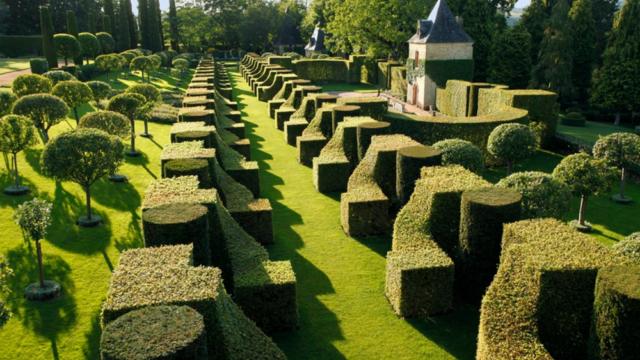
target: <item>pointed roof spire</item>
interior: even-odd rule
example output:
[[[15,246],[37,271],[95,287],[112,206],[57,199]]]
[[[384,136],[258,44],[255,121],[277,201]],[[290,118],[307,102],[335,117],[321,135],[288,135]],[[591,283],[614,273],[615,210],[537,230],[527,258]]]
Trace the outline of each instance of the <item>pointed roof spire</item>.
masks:
[[[316,51],[321,52],[325,50],[324,43],[324,39],[325,35],[324,31],[320,28],[321,25],[319,21],[313,32],[309,43],[305,46],[305,50]]]
[[[459,24],[449,8],[445,0],[438,0],[434,6],[427,19],[418,20],[417,32],[409,39],[409,43],[472,43],[473,41],[469,35],[464,31],[463,27]]]

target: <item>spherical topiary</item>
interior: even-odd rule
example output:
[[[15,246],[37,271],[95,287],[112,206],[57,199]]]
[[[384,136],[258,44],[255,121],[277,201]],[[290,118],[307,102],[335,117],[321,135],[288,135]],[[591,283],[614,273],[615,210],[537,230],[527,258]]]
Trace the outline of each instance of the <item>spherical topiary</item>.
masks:
[[[100,351],[102,360],[165,359],[179,359],[202,360],[207,359],[206,330],[203,316],[191,307],[187,306],[170,306],[163,305],[146,307],[126,313],[108,324],[102,332],[100,344]]]
[[[11,113],[12,108],[14,103],[17,99],[17,97],[11,90],[7,89],[0,89],[0,117],[5,115]]]
[[[92,91],[93,96],[93,100],[95,103],[96,107],[100,108],[104,105],[100,105],[100,101],[108,98],[112,89],[108,83],[101,81],[89,81],[85,83]]]
[[[53,85],[52,84],[51,80],[43,76],[35,74],[23,74],[15,78],[12,84],[12,90],[15,95],[19,97],[39,93],[49,93]]]
[[[135,71],[139,71],[142,73],[142,77],[144,80],[144,74],[151,70],[153,66],[153,64],[151,60],[146,56],[139,56],[135,58],[130,62],[130,66],[131,70]]]
[[[0,152],[13,155],[11,161],[13,162],[11,172],[14,177],[14,184],[5,189],[5,193],[13,195],[24,194],[29,189],[21,185],[18,169],[17,153],[35,144],[37,140],[36,132],[32,122],[29,118],[18,115],[7,115],[0,118]]]
[[[162,63],[162,57],[157,54],[155,54],[148,56],[148,58],[151,61],[152,65],[152,69],[158,69],[161,67]]]
[[[71,81],[76,80],[77,82],[77,78],[68,72],[61,70],[52,70],[44,73],[43,76],[47,78],[52,82],[53,86],[55,86],[58,82],[65,81]]]
[[[142,95],[145,99],[145,105],[151,105],[151,106],[155,103],[160,101],[161,97],[160,98],[160,93],[156,87],[152,85],[148,84],[136,84],[126,89],[125,93],[130,93]]]
[[[142,95],[131,93],[126,93],[122,94],[116,95],[110,99],[106,109],[117,112],[125,116],[129,119],[131,132],[130,139],[130,149],[127,154],[130,156],[135,156],[139,155],[135,147],[135,120],[138,114],[139,107],[143,106],[145,99]]]
[[[48,140],[48,132],[51,127],[59,122],[67,116],[69,109],[63,100],[56,96],[45,94],[33,94],[20,97],[15,103],[13,107],[13,112],[18,115],[23,115],[31,119],[35,126],[41,131],[45,144]]]
[[[54,34],[53,39],[57,54],[63,57],[66,65],[68,64],[68,58],[74,58],[80,56],[81,51],[80,44],[76,38],[76,37],[70,34],[62,33],[57,33],[59,34]]]
[[[30,69],[32,74],[40,74],[40,75],[48,71],[49,67],[49,65],[46,59],[42,58],[32,58],[34,59],[30,59]]]
[[[586,121],[585,116],[578,112],[570,112],[560,117],[561,121],[562,124],[568,126],[582,127],[585,126]]]
[[[510,123],[497,126],[490,134],[488,138],[487,149],[490,154],[503,161],[507,164],[507,171],[510,173],[515,162],[522,160],[532,155],[536,148],[537,142],[535,136],[529,127],[521,124]]]
[[[120,57],[115,54],[107,54],[105,55],[100,55],[96,57],[95,62],[96,65],[100,70],[108,72],[118,71],[122,65]]]
[[[621,241],[613,245],[613,250],[617,253],[625,256],[637,263],[640,263],[640,232],[636,232],[631,234],[625,238]]]
[[[571,197],[571,191],[568,186],[554,178],[549,174],[533,171],[531,172],[518,172],[500,180],[497,184],[498,187],[515,189],[522,194],[522,219],[546,217],[562,218],[569,208]]]
[[[605,160],[609,165],[617,167],[621,170],[620,188],[620,192],[612,198],[618,202],[627,203],[632,200],[625,195],[625,188],[627,173],[627,169],[635,164],[640,164],[640,136],[632,133],[618,132],[599,138],[593,148],[594,157]]]
[[[172,160],[167,162],[164,167],[165,177],[169,178],[183,176],[197,176],[198,178],[200,188],[211,188],[213,185],[211,181],[209,162],[204,159],[178,159],[176,160]]]
[[[61,81],[54,86],[52,90],[52,95],[60,97],[72,110],[77,124],[79,121],[78,108],[83,104],[90,102],[93,98],[92,89],[87,85],[79,81]]]
[[[94,34],[87,32],[82,32],[78,34],[78,41],[80,42],[82,55],[87,59],[94,58],[101,53],[101,49],[99,40]]]
[[[636,359],[640,351],[640,301],[640,265],[617,265],[603,268],[599,270],[596,280],[593,316],[593,330],[594,358],[603,359]]]
[[[446,139],[433,144],[433,147],[441,151],[442,153],[442,165],[449,165],[458,164],[473,172],[480,172],[484,167],[484,158],[481,150],[471,142],[459,139]]]
[[[189,68],[189,64],[190,65],[188,60],[181,58],[177,58],[172,61],[172,66],[177,69],[181,70],[185,70]]]
[[[113,111],[98,111],[85,114],[80,120],[79,123],[78,128],[92,128],[101,130],[111,135],[124,139],[130,136],[130,123],[126,116]]]
[[[103,54],[109,54],[113,52],[115,47],[115,41],[111,34],[110,34],[106,32],[97,32],[96,36],[100,44],[101,49]]]

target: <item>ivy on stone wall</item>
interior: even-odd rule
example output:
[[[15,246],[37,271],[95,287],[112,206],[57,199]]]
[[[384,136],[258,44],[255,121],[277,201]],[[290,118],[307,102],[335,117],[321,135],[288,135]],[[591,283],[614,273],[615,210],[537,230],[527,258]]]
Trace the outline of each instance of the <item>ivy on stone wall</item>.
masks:
[[[473,77],[473,59],[464,60],[428,60],[423,59],[419,60],[417,66],[414,58],[409,58],[406,65],[407,71],[407,80],[411,85],[417,78],[428,75],[439,87],[445,87],[447,80],[453,79],[471,81]]]

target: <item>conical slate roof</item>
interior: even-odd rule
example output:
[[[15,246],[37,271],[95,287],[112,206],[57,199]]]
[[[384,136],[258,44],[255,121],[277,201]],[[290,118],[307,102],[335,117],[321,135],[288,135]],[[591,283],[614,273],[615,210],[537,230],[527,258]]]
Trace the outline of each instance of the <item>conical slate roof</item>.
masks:
[[[305,50],[321,52],[325,50],[324,43],[325,32],[318,26],[316,26],[309,42],[305,47]]]
[[[473,41],[469,35],[465,32],[463,28],[456,20],[445,0],[438,0],[427,19],[418,20],[417,32],[410,38],[408,42],[413,43],[472,43]]]

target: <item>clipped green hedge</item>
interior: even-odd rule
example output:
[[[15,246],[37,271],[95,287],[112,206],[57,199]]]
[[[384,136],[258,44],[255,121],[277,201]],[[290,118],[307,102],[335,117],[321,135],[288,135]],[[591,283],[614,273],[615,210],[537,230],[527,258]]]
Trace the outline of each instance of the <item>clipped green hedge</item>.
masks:
[[[168,358],[202,360],[208,359],[206,340],[206,332],[203,317],[191,307],[185,306],[150,306],[141,309],[132,311],[124,315],[107,325],[103,330],[100,343],[100,350],[101,358],[105,360],[146,359],[164,359]]]
[[[355,105],[360,107],[359,116],[367,116],[372,118],[376,120],[382,120],[384,116],[388,111],[389,104],[387,98],[377,97],[340,97],[337,102],[340,104],[349,105]]]
[[[175,160],[168,161],[165,165],[165,177],[170,177],[187,176],[192,175],[197,176],[201,188],[210,188],[213,186],[208,161],[201,159],[181,159]],[[179,138],[183,134],[177,134],[177,138]]]
[[[293,70],[294,66],[293,65],[293,58],[292,58],[288,56],[270,56],[267,60],[268,64],[280,65],[288,69]]]
[[[582,359],[587,357],[587,343],[590,333],[596,275],[599,269],[606,266],[625,263],[624,257],[618,256],[589,236],[578,232],[557,219],[533,219],[504,225],[500,263],[497,272],[482,301],[476,358],[480,360],[523,359],[556,359],[573,358]]]
[[[5,55],[7,57],[17,57],[33,55],[42,55],[42,37],[39,35],[0,35],[0,53]]]
[[[347,60],[331,59],[301,59],[293,62],[294,68],[294,72],[300,77],[315,82],[349,82],[349,64]]]

